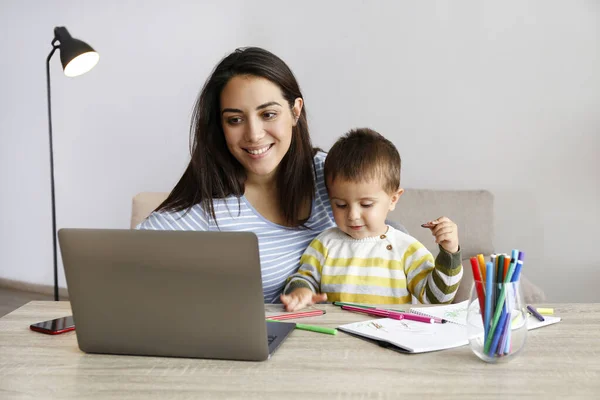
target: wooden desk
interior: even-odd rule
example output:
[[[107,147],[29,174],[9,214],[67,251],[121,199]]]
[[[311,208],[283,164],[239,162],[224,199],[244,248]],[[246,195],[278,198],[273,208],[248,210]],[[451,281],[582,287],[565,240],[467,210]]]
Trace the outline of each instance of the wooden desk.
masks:
[[[78,350],[75,332],[52,336],[29,331],[29,324],[70,314],[69,302],[34,301],[0,319],[0,399],[94,398],[145,399],[185,398],[312,398],[323,399],[359,397],[364,398],[430,398],[436,396],[447,398],[546,398],[573,397],[600,398],[600,304],[558,304],[553,306],[563,322],[529,332],[526,347],[523,353],[507,364],[489,365],[479,360],[467,346],[438,352],[413,355],[401,354],[339,332],[337,336],[297,330],[292,333],[268,362],[254,362],[99,355],[88,355]],[[302,319],[302,322],[334,327],[346,323],[369,318],[327,305],[325,316]]]

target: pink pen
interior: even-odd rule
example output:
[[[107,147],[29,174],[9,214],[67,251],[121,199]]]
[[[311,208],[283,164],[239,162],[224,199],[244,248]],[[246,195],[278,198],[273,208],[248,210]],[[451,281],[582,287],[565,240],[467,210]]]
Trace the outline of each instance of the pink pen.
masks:
[[[400,315],[400,314],[384,310],[376,309],[370,309],[344,305],[344,306],[340,307],[345,310],[358,312],[377,316],[384,317],[392,319],[400,320],[404,319],[404,315]]]
[[[433,318],[417,315],[409,313],[405,313],[407,314],[404,314],[404,319],[427,323],[434,323],[435,321],[435,319]]]
[[[436,318],[427,317],[414,314],[410,313],[406,313],[395,311],[386,311],[389,313],[393,315],[397,315],[402,316],[403,319],[410,320],[427,323],[436,323],[434,322],[442,323],[442,319],[437,319],[440,321],[436,321]],[[380,309],[376,309],[377,311],[382,310]],[[385,311],[387,310],[383,310],[381,311]]]

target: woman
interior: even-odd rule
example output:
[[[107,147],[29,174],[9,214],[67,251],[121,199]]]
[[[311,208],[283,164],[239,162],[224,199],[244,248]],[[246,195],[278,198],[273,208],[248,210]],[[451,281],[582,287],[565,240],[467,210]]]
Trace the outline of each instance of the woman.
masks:
[[[143,229],[251,231],[258,236],[262,272],[264,299],[269,303],[278,301],[287,278],[297,270],[302,253],[315,236],[334,225],[332,214],[323,178],[324,153],[312,147],[308,129],[303,97],[293,73],[283,61],[268,51],[258,48],[237,49],[219,63],[205,84],[194,108],[191,130],[193,137],[190,162],[182,177],[168,197],[138,228]]]

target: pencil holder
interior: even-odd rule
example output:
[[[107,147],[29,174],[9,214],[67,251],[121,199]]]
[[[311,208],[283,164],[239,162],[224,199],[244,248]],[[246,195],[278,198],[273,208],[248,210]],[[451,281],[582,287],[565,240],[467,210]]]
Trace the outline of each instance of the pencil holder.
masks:
[[[471,288],[467,313],[467,333],[471,349],[479,358],[489,363],[506,362],[514,358],[523,350],[527,335],[527,314],[526,305],[523,300],[519,281],[504,283],[495,283],[486,287],[484,282],[475,280]]]

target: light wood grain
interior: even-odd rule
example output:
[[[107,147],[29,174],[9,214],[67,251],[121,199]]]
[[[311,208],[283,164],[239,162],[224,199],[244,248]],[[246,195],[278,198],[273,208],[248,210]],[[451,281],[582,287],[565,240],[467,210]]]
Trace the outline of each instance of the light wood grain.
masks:
[[[34,301],[0,319],[0,399],[101,398],[136,399],[199,398],[235,399],[260,398],[419,398],[441,397],[462,399],[499,398],[556,398],[563,397],[600,398],[600,304],[550,304],[563,319],[561,323],[530,331],[524,352],[507,364],[488,365],[478,359],[467,346],[438,352],[413,355],[401,354],[342,333],[335,336],[295,330],[269,361],[257,362],[100,355],[85,354],[78,349],[74,332],[53,336],[36,333],[29,330],[29,324],[70,314],[70,303]],[[331,327],[369,318],[325,304],[326,315],[297,321]]]

